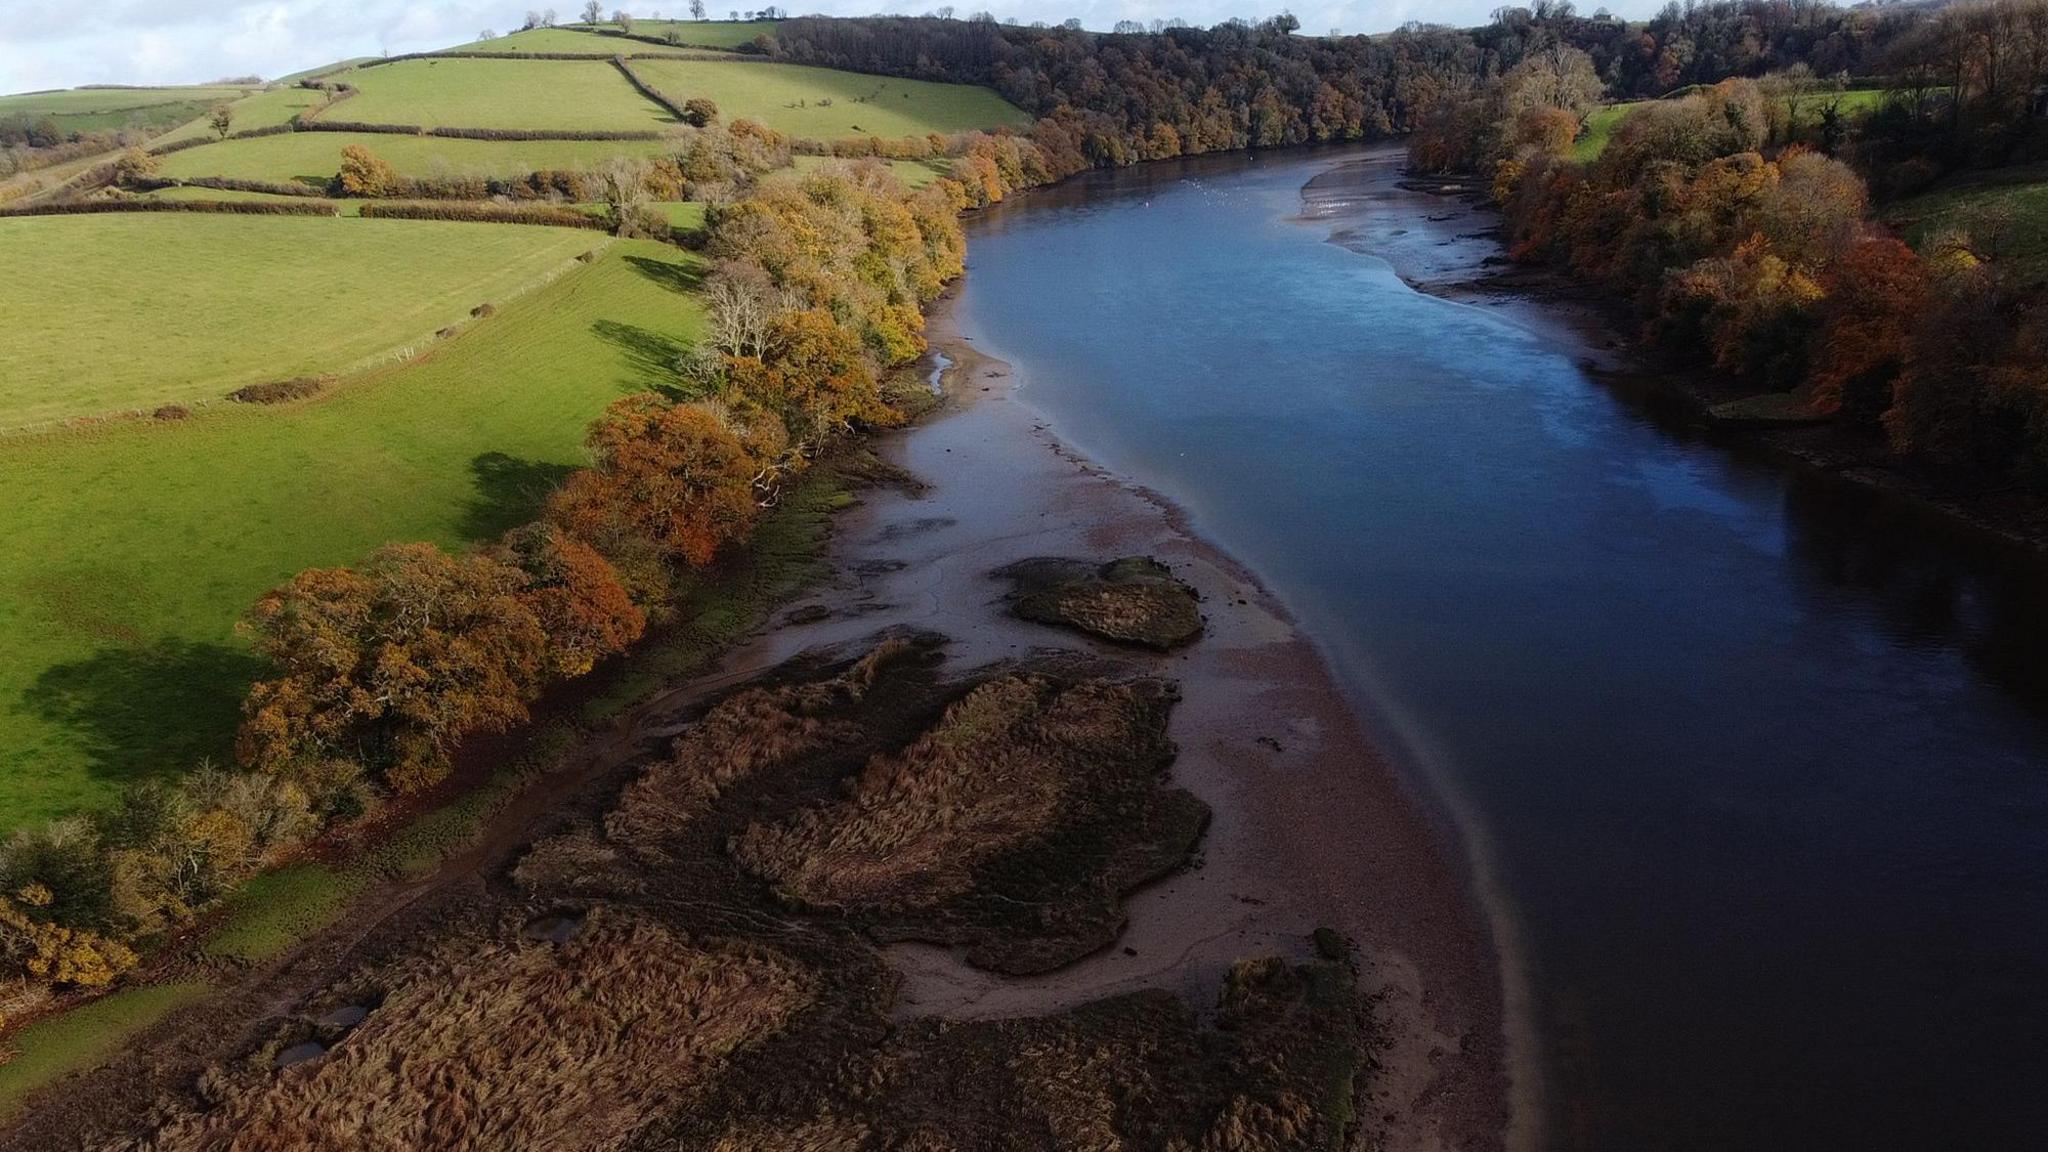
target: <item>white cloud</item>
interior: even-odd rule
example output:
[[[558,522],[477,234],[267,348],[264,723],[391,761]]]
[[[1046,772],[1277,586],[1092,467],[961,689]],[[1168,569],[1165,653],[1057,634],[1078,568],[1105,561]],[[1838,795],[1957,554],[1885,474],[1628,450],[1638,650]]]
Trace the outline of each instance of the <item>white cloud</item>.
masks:
[[[86,5],[72,0],[0,0],[0,93],[97,83],[161,84],[202,82],[229,75],[255,74],[272,77],[354,56],[429,50],[469,41],[482,27],[506,31],[518,26],[529,7],[554,7],[565,21],[582,0],[412,2],[408,0],[274,0],[240,3],[211,0],[116,0]],[[1482,22],[1501,0],[1319,0],[1261,5],[1249,0],[950,0],[961,15],[985,7],[1001,18],[1055,22],[1078,16],[1090,28],[1106,29],[1121,19],[1179,18],[1205,26],[1236,16],[1257,19],[1290,5],[1309,33],[1386,31],[1412,19],[1466,25]],[[868,14],[880,7],[912,12],[931,11],[947,0],[907,6],[883,0],[799,0],[791,10],[842,15]],[[678,15],[687,9],[687,0],[636,0],[634,10]],[[1662,0],[1609,0],[1616,13],[1640,17],[1655,9]],[[714,14],[750,4],[735,0],[710,0]]]

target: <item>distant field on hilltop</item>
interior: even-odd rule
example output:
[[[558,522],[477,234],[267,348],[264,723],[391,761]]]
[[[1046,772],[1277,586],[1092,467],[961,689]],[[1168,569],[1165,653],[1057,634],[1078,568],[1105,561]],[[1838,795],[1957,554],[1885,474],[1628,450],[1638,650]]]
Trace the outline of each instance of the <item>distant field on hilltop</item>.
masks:
[[[675,30],[681,43],[688,46],[730,49],[752,44],[762,33],[772,34],[777,26],[776,21],[696,21],[636,19],[634,23],[634,36],[663,39],[670,30]]]
[[[228,103],[233,115],[231,130],[237,132],[283,124],[323,100],[323,94],[315,90],[290,86],[255,93]],[[195,118],[152,142],[155,146],[195,137],[210,137],[214,135],[213,126],[204,118],[210,107],[200,111]]]
[[[222,405],[177,422],[129,421],[41,436],[0,438],[0,591],[0,628],[9,656],[0,663],[0,829],[102,805],[135,778],[185,773],[202,757],[226,757],[241,700],[258,668],[233,626],[257,596],[306,566],[352,564],[387,541],[431,540],[451,547],[494,536],[527,519],[567,468],[582,463],[585,426],[614,398],[670,380],[670,362],[701,332],[701,312],[689,290],[702,266],[695,256],[652,242],[616,241],[596,260],[513,302],[418,362],[384,369],[309,401],[274,407]],[[338,221],[333,226],[363,236],[379,224],[422,244],[421,222]],[[450,224],[468,244],[529,230],[507,226]],[[549,230],[587,246],[605,241],[588,233]],[[425,274],[435,261],[421,258],[409,266]]]
[[[633,65],[645,82],[678,104],[696,96],[713,99],[726,119],[748,118],[799,138],[833,139],[865,134],[894,137],[1029,125],[1029,117],[988,88],[906,80],[777,63],[715,60],[642,60]]]
[[[330,119],[362,123],[538,130],[655,130],[675,121],[668,112],[638,93],[615,67],[604,61],[441,59],[408,60],[349,72],[347,80],[360,94],[336,105]]]
[[[0,121],[21,118],[34,121],[49,117],[62,132],[93,133],[129,128],[157,130],[194,120],[219,103],[239,100],[246,90],[232,87],[205,86],[138,89],[75,89],[0,97]]]
[[[297,132],[207,145],[167,155],[160,161],[159,174],[175,179],[215,176],[254,180],[324,184],[339,170],[343,147],[359,143],[392,164],[402,176],[459,175],[518,176],[542,168],[595,168],[613,156],[655,156],[674,147],[668,141],[492,141],[370,133]]]
[[[0,430],[80,415],[219,399],[241,385],[342,369],[464,319],[472,307],[526,285],[592,246],[593,238],[579,232],[533,227],[275,217],[135,215],[19,217],[0,221],[0,313],[8,316],[8,339],[0,344]]]

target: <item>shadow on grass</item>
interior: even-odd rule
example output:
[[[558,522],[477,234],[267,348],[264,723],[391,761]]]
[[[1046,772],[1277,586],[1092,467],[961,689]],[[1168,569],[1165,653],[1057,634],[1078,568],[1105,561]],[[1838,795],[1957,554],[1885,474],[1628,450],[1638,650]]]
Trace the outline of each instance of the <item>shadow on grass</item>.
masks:
[[[593,333],[624,353],[628,374],[622,381],[627,392],[650,390],[673,394],[679,385],[679,367],[691,344],[639,326],[607,320],[598,320],[591,325]]]
[[[467,538],[478,540],[493,539],[514,528],[537,518],[548,497],[574,469],[573,465],[520,459],[501,452],[486,452],[472,459],[470,466],[475,482],[475,495],[464,514],[462,529]]]
[[[24,706],[47,721],[68,728],[91,759],[93,774],[125,781],[181,773],[208,756],[219,760],[229,749],[249,685],[265,670],[264,662],[248,651],[222,644],[167,639],[142,647],[104,648],[85,659],[48,668],[23,694]]]
[[[643,256],[628,256],[624,259],[638,273],[672,291],[686,294],[694,291],[702,284],[705,274],[702,267],[693,263],[657,259]]]

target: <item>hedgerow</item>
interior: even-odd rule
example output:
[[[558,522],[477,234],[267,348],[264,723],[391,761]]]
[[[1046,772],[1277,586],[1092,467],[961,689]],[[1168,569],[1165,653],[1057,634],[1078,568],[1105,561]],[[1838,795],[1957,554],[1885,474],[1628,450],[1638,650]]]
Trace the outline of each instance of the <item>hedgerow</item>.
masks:
[[[256,215],[335,216],[339,213],[338,207],[330,203],[287,203],[244,201],[176,201],[137,199],[83,201],[0,208],[0,216],[15,217],[27,216],[151,212],[185,212]]]
[[[608,228],[606,221],[572,208],[533,204],[500,204],[485,202],[448,201],[408,202],[380,200],[362,204],[361,215],[366,218],[433,220],[544,225],[598,229]]]

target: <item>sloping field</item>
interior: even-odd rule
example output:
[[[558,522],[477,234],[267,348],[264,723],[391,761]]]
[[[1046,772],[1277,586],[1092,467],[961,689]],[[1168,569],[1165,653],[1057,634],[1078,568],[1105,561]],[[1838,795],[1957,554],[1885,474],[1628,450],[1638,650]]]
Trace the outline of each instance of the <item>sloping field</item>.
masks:
[[[358,69],[346,78],[360,93],[337,107],[331,117],[357,123],[538,130],[652,130],[673,122],[670,114],[638,93],[611,63],[599,61],[424,59]]]
[[[206,145],[167,155],[160,161],[160,174],[177,180],[208,176],[280,182],[297,181],[324,186],[339,170],[343,147],[362,144],[406,176],[465,175],[517,176],[542,168],[597,168],[611,156],[654,156],[673,147],[667,141],[496,141],[371,133],[299,132]]]
[[[355,199],[321,200],[317,198],[281,195],[270,193],[220,189],[192,186],[172,186],[141,194],[143,198],[156,200],[221,202],[228,201],[271,203],[328,203],[333,205],[342,216],[359,216],[364,201]]]
[[[617,54],[657,49],[652,45],[565,28],[535,28],[507,34],[488,40],[481,40],[446,50],[456,53],[574,53],[606,59]]]
[[[717,21],[635,20],[634,29],[635,36],[665,38],[670,30],[676,31],[681,44],[689,46],[730,49],[753,43],[762,34],[772,34],[777,26],[776,21]]]
[[[390,368],[306,403],[272,408],[224,404],[177,423],[134,421],[0,443],[0,627],[9,655],[0,665],[0,829],[105,803],[128,780],[188,770],[201,756],[225,757],[245,687],[257,671],[233,625],[257,595],[304,567],[352,563],[384,542],[426,539],[451,546],[495,535],[530,517],[551,483],[582,459],[583,428],[610,400],[668,378],[670,360],[700,331],[701,313],[688,293],[699,263],[670,246],[618,241],[599,260],[531,293],[417,363]],[[518,229],[495,225],[449,225],[475,244]],[[363,236],[372,222],[339,221],[334,226]],[[385,222],[418,236],[419,222]]]
[[[1883,211],[1885,220],[1922,253],[1943,232],[1953,231],[1968,235],[1974,252],[2008,267],[2028,285],[2048,284],[2048,163],[1960,175],[1923,194],[1900,201]]]
[[[216,400],[243,384],[341,370],[466,318],[471,308],[524,287],[594,245],[594,238],[578,232],[534,227],[280,217],[97,215],[0,219],[0,313],[9,317],[9,338],[0,344],[0,429],[170,403]]]
[[[230,103],[233,116],[231,131],[237,132],[283,124],[299,113],[315,105],[323,98],[321,93],[310,89],[289,86],[256,93]],[[203,109],[199,117],[151,142],[156,145],[197,137],[210,137],[215,133],[203,114],[211,109]]]
[[[991,90],[974,86],[913,81],[777,63],[712,60],[642,60],[632,65],[645,82],[677,103],[696,97],[710,97],[727,119],[748,118],[799,138],[832,139],[864,134],[897,137],[935,132],[948,133],[1002,126],[1028,126],[1030,118]]]
[[[245,89],[229,86],[190,86],[149,88],[83,88],[0,96],[0,119],[16,116],[38,117],[46,115],[59,117],[102,114],[157,105],[202,102],[214,103],[241,98]]]

